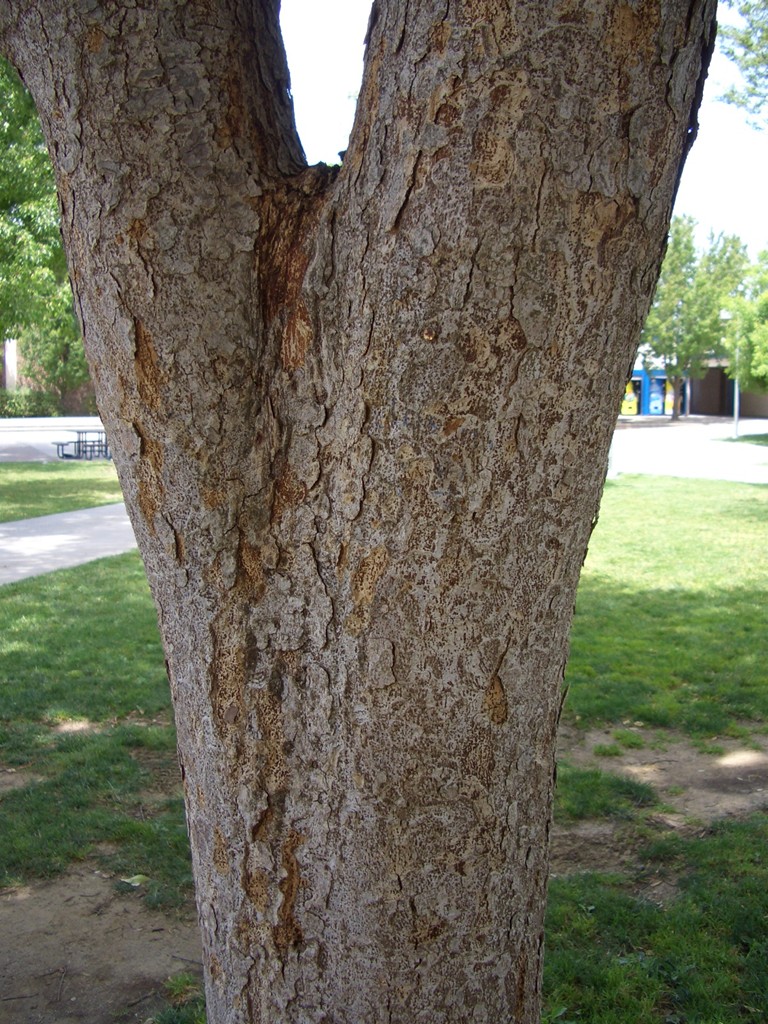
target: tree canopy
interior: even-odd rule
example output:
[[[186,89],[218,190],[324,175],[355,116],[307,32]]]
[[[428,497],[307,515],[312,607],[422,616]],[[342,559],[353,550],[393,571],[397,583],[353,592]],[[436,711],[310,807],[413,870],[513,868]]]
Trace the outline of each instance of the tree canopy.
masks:
[[[0,58],[0,339],[18,338],[24,363],[23,375],[39,389],[52,392],[61,398],[88,381],[88,371],[79,330],[74,314],[72,295],[60,233],[54,177],[34,102],[13,68]]]
[[[730,319],[726,322],[725,345],[729,358],[729,375],[736,380],[744,390],[768,391],[768,250],[760,253],[755,264],[748,269],[742,291],[726,304]]]
[[[668,246],[651,309],[645,323],[641,340],[641,349],[650,360],[660,362],[675,390],[679,413],[679,391],[683,378],[701,376],[706,368],[706,361],[721,351],[724,325],[721,313],[740,292],[748,264],[746,248],[736,236],[710,236],[709,247],[702,253],[697,252],[694,237],[696,222],[690,216],[678,216],[673,219],[670,230]]]
[[[735,62],[744,79],[744,86],[740,88],[732,87],[725,96],[726,101],[745,109],[752,117],[756,125],[765,126],[768,115],[768,4],[763,0],[731,0],[727,5],[735,8],[742,20],[742,24],[734,26],[726,25],[719,28],[721,50],[727,57]]]

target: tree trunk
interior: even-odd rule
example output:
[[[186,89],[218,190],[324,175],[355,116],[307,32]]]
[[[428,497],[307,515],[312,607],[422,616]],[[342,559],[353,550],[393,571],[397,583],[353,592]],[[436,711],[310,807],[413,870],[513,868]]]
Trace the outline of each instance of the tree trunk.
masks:
[[[683,378],[678,376],[669,378],[673,391],[673,405],[671,417],[672,423],[680,419],[682,404],[682,396]]]
[[[713,34],[714,0],[550,3],[376,0],[358,114],[342,169],[306,168],[293,124],[275,0],[129,4],[89,0],[11,1],[0,16],[0,38],[35,96],[56,167],[65,238],[98,399],[159,613],[177,720],[212,1023],[535,1022],[539,1014],[542,936],[556,728],[575,586],[597,510],[620,396],[657,274],[673,198]]]

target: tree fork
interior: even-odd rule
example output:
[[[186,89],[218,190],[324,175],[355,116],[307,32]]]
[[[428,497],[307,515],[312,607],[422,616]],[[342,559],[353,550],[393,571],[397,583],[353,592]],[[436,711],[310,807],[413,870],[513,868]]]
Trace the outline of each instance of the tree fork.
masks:
[[[9,1],[0,12],[0,41],[35,96],[55,165],[73,281],[99,402],[159,613],[176,713],[212,1024],[535,1021],[539,1018],[542,936],[556,728],[576,583],[599,502],[616,412],[658,271],[681,161],[687,150],[714,30],[714,0],[544,3],[376,1],[356,122],[341,170],[306,168],[293,124],[275,2],[156,3],[145,9],[105,0]]]

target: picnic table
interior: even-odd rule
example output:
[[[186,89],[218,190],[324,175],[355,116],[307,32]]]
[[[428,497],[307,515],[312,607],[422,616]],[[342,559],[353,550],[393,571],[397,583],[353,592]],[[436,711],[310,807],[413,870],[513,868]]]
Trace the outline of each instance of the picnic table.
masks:
[[[88,429],[86,430],[75,430],[70,432],[76,435],[76,439],[67,441],[59,441],[55,442],[58,457],[64,459],[78,459],[82,460],[105,459],[111,459],[112,457],[105,430]]]

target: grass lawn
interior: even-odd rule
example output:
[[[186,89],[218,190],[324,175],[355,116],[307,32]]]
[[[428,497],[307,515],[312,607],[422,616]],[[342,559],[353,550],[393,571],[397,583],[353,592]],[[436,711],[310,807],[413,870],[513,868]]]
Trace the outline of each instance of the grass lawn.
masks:
[[[0,463],[0,522],[7,522],[123,501],[114,465],[106,461],[73,461],[62,460],[54,463]]]
[[[768,446],[768,434],[755,434],[749,435],[742,435],[737,438],[729,439],[742,443],[749,443],[764,446]]]
[[[607,483],[600,514],[580,583],[566,678],[570,688],[565,707],[565,719],[584,727],[637,720],[651,726],[678,729],[701,739],[721,735],[742,735],[745,729],[765,730],[768,715],[766,600],[768,596],[768,487],[707,481],[627,476]]]
[[[150,876],[142,891],[154,905],[178,905],[191,893],[191,880],[166,676],[153,605],[138,554],[130,553],[0,588],[0,765],[13,769],[27,784],[6,792],[0,803],[0,886],[52,875],[76,860],[95,856],[119,874]]]
[[[768,718],[768,487],[665,478],[623,477],[608,483],[579,589],[567,678],[570,687],[563,718],[584,730],[607,725],[616,741],[604,752],[616,755],[639,738],[623,724],[642,722],[659,737],[682,732],[700,744],[725,735],[745,738],[765,731]],[[652,788],[605,772],[562,766],[558,769],[557,821],[619,817],[632,834],[640,867],[618,874],[579,873],[551,880],[545,967],[546,1024],[733,1024],[768,1020],[768,815],[761,813],[677,834],[656,824],[653,816],[659,809]],[[678,895],[656,906],[644,896],[649,874],[674,880]]]
[[[123,876],[145,874],[150,879],[135,892],[162,906],[181,903],[191,888],[182,806],[174,788],[157,797],[175,764],[168,692],[154,615],[138,556],[134,553],[0,588],[0,766],[15,768],[26,783],[0,799],[0,885],[59,872],[75,858],[99,858]],[[745,738],[765,730],[768,711],[766,609],[768,593],[768,487],[662,478],[623,477],[608,483],[578,595],[564,717],[580,730],[604,725],[612,732],[618,752],[641,741],[624,723],[642,721],[659,736],[684,733],[700,744],[726,734]],[[639,866],[616,873],[586,872],[553,879],[550,889],[545,982],[546,1024],[740,1024],[768,1020],[768,815],[760,814],[676,833],[657,823],[662,809],[653,787],[605,771],[564,765],[559,768],[556,818],[562,823],[611,819],[629,831]],[[648,872],[674,880],[675,895],[659,906],[645,899],[643,882]],[[195,994],[183,1011],[200,1019],[199,997]],[[169,1011],[168,1022],[182,1020],[181,1009]]]

